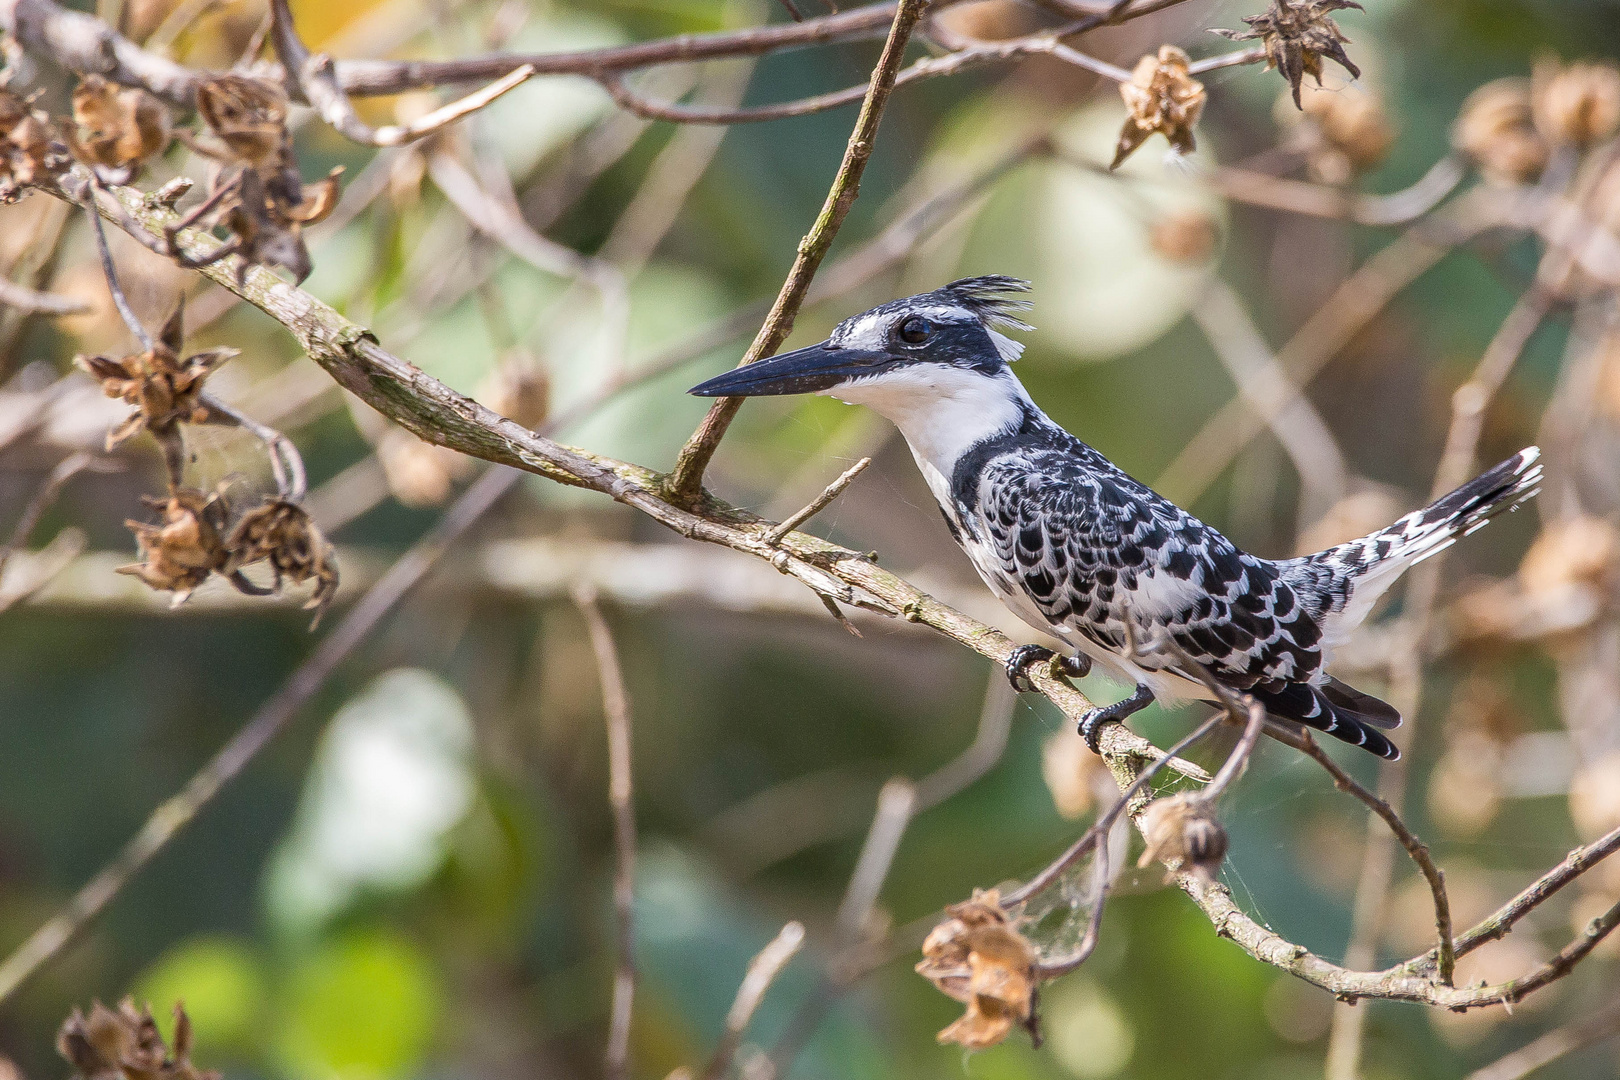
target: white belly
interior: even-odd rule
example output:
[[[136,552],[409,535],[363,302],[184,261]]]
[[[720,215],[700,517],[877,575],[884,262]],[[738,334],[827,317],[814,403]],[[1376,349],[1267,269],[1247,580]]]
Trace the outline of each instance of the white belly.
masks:
[[[1072,649],[1087,656],[1113,679],[1131,686],[1147,685],[1159,704],[1172,706],[1195,700],[1217,700],[1202,682],[1188,679],[1172,671],[1147,669],[1130,658],[1097,644],[1071,626],[1052,623],[1018,583],[1006,579],[999,561],[987,548],[964,531],[962,535],[962,547],[981,578],[1003,604],[1029,626],[1058,640]]]

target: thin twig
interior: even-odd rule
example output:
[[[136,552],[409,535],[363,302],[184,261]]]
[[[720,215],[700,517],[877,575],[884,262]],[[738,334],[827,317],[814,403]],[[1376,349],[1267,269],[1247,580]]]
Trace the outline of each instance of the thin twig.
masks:
[[[91,200],[85,207],[91,226],[106,283],[116,308],[127,327],[146,352],[155,351],[156,344],[150,333],[136,316],[121,287],[109,247],[100,215],[97,211],[93,194],[96,186],[92,180],[89,186],[91,194],[87,197]]]
[[[701,1076],[701,1080],[721,1080],[728,1070],[755,1011],[776,978],[798,952],[805,941],[805,927],[797,921],[790,921],[750,962],[727,1015],[725,1029]]]
[[[338,78],[334,61],[324,54],[312,54],[297,34],[288,0],[269,0],[272,20],[271,35],[285,72],[297,96],[310,103],[333,128],[357,143],[377,147],[396,147],[426,137],[483,108],[527,80],[536,72],[532,65],[520,64],[488,85],[460,99],[432,111],[407,124],[371,128],[359,116]]]
[[[1607,1040],[1620,1033],[1620,1003],[1615,1003],[1593,1015],[1545,1033],[1530,1043],[1469,1074],[1466,1080],[1519,1080],[1569,1054]]]
[[[1135,796],[1145,788],[1170,759],[1179,756],[1210,733],[1227,718],[1224,711],[1213,714],[1165,752],[1165,756],[1148,764],[1137,773],[1134,780],[1121,793],[1120,799],[1100,815],[1090,828],[1061,855],[1024,884],[1004,894],[1001,899],[1003,907],[1009,908],[1022,903],[1053,885],[1064,873],[1097,845]]]
[[[1291,380],[1262,337],[1241,297],[1221,279],[1211,278],[1201,300],[1190,307],[1191,314],[1231,378],[1286,451],[1298,472],[1302,489],[1298,514],[1301,527],[1316,522],[1343,497],[1348,485],[1348,467],[1334,437],[1318,410]]]
[[[916,786],[906,778],[896,777],[887,782],[878,795],[876,811],[838,912],[837,924],[840,935],[847,942],[862,937],[901,840],[912,815],[916,800]]]
[[[0,550],[0,580],[4,575],[6,565],[14,554],[25,547],[46,511],[55,500],[66,483],[81,472],[96,466],[96,459],[88,453],[78,451],[57,464],[26,506],[13,529],[10,539]]]
[[[1301,732],[1295,746],[1319,764],[1332,778],[1336,787],[1360,800],[1382,820],[1419,868],[1430,890],[1439,945],[1436,952],[1438,977],[1443,984],[1451,985],[1457,953],[1448,896],[1442,872],[1434,861],[1426,844],[1413,832],[1390,804],[1357,782],[1336,763],[1307,732]]]
[[[1265,730],[1267,715],[1265,707],[1248,695],[1239,698],[1235,697],[1227,706],[1229,715],[1235,720],[1243,720],[1245,725],[1239,741],[1211,782],[1201,791],[1201,798],[1211,802],[1218,800],[1229,786],[1246,767],[1261,734]]]
[[[618,650],[592,590],[587,586],[574,591],[574,600],[585,621],[598,668],[607,727],[609,755],[609,801],[613,814],[616,859],[613,890],[616,916],[616,961],[609,1036],[605,1053],[605,1071],[610,1080],[623,1080],[629,1073],[629,1037],[636,978],[634,950],[634,886],[637,841],[633,796],[630,710]]]
[[[307,475],[300,452],[292,441],[275,429],[250,417],[212,395],[203,393],[200,402],[208,409],[213,423],[216,417],[230,424],[242,428],[264,444],[279,497],[292,502],[301,502],[307,490]]]
[[[358,96],[388,95],[419,88],[495,79],[524,64],[532,65],[538,75],[569,74],[595,76],[605,72],[636,70],[667,64],[763,55],[781,50],[856,40],[879,35],[893,23],[898,3],[873,3],[840,13],[810,18],[801,23],[785,23],[704,34],[692,34],[607,48],[538,54],[499,54],[440,61],[345,60],[337,63],[338,82],[348,94]],[[5,24],[0,6],[0,25]]]
[[[1453,154],[1440,158],[1414,185],[1387,195],[1369,195],[1233,167],[1218,167],[1204,175],[1213,190],[1236,201],[1305,215],[1345,220],[1371,226],[1390,226],[1406,224],[1430,212],[1467,177],[1466,163]]]
[[[869,456],[858,461],[833,481],[811,502],[766,532],[763,539],[768,544],[777,544],[785,536],[824,509],[845,490],[856,477],[873,462]]]
[[[33,290],[14,282],[7,278],[0,277],[0,306],[8,307],[27,314],[41,314],[57,316],[86,314],[92,309],[88,303],[76,298]]]
[[[891,28],[841,163],[818,219],[799,245],[797,257],[761,329],[739,364],[748,364],[774,354],[790,331],[816,272],[858,194],[860,180],[873,149],[875,136],[912,32],[926,5],[920,0],[899,0]],[[716,402],[681,452],[667,486],[676,502],[691,504],[701,491],[704,471],[741,404],[741,399],[727,397]]]

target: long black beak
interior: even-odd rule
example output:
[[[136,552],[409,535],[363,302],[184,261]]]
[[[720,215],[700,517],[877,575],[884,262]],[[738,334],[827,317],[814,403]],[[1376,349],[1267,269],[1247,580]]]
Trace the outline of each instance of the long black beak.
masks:
[[[893,359],[886,352],[839,348],[823,343],[778,355],[731,370],[690,389],[689,394],[708,397],[785,395],[813,393],[829,389],[859,375],[870,374]]]

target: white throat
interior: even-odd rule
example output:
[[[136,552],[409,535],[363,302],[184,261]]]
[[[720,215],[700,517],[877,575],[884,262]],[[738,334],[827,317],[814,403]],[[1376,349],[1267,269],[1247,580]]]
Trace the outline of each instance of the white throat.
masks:
[[[992,374],[966,368],[932,364],[914,364],[821,392],[849,403],[869,406],[895,424],[900,429],[936,499],[945,507],[951,507],[950,478],[960,457],[975,444],[1016,426],[1033,404],[1018,379],[1006,368]]]

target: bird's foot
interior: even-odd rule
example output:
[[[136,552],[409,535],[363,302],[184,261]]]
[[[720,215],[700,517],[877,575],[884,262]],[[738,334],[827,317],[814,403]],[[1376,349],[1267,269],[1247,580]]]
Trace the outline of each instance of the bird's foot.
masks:
[[[1055,655],[1053,651],[1038,645],[1028,644],[1018,647],[1011,653],[1004,666],[1007,678],[1015,693],[1031,692],[1034,688],[1026,673],[1026,669],[1035,663],[1051,661]]]
[[[1042,646],[1028,644],[1016,648],[1005,663],[1006,675],[1015,692],[1021,693],[1035,690],[1026,673],[1033,664],[1044,662],[1051,663],[1054,673],[1073,678],[1085,677],[1091,671],[1091,659],[1083,654],[1072,656],[1061,656]]]
[[[1077,729],[1087,745],[1093,752],[1100,753],[1099,738],[1102,724],[1120,722],[1153,702],[1154,698],[1151,688],[1139,684],[1129,697],[1111,705],[1092,709],[1082,715]]]

